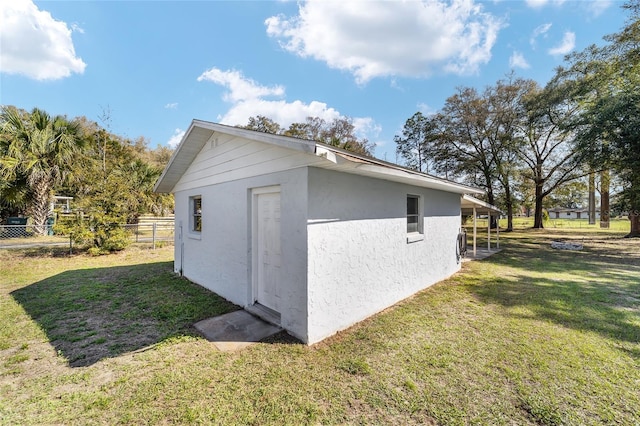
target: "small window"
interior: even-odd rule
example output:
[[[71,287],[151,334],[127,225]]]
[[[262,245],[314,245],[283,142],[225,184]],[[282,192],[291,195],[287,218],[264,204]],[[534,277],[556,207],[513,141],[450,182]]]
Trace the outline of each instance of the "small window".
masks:
[[[419,225],[420,220],[419,209],[419,196],[409,195],[407,197],[407,233],[413,233],[420,232]]]
[[[191,230],[194,232],[201,232],[202,228],[202,200],[201,196],[191,197]]]
[[[411,243],[424,240],[423,223],[422,196],[414,195],[407,195],[407,242]]]
[[[423,218],[422,197],[417,195],[407,195],[407,233],[416,233],[423,234]]]

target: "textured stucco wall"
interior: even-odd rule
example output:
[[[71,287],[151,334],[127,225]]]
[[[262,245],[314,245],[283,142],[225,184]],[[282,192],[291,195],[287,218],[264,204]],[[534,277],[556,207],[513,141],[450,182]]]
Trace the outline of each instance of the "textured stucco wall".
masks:
[[[252,304],[251,201],[251,188],[280,185],[281,195],[281,246],[282,252],[281,285],[282,302],[281,325],[299,338],[307,340],[306,246],[307,168],[269,174],[175,192],[176,212],[175,270],[194,282],[241,306]],[[189,196],[202,196],[202,231],[200,235],[189,231]]]
[[[460,195],[309,167],[308,232],[308,313],[309,329],[308,343],[319,341],[455,273],[460,267],[456,258],[456,239],[460,226]],[[421,195],[424,206],[424,240],[408,243],[406,229],[406,194]]]

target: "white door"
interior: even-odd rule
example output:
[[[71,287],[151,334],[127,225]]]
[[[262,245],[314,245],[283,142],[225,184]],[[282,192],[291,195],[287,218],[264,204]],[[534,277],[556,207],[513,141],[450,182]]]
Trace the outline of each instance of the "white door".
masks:
[[[254,301],[279,313],[280,291],[281,247],[280,224],[280,192],[261,192],[266,190],[259,191],[254,191],[254,250],[255,255],[254,284]]]

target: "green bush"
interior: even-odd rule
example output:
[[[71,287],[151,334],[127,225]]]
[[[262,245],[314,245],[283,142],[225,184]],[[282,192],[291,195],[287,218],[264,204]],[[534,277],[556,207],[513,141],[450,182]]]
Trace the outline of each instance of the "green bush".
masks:
[[[105,252],[101,249],[97,247],[90,247],[87,251],[88,254],[92,256],[99,256],[105,254],[107,254],[107,252]]]
[[[124,250],[130,243],[129,233],[123,228],[118,226],[119,227],[112,228],[106,233],[105,237],[102,242],[102,248],[107,251],[111,252]]]
[[[90,217],[77,217],[74,221],[69,221],[59,225],[58,231],[69,235],[76,246],[88,249],[89,254],[96,255],[107,254],[111,252],[123,250],[131,244],[129,233],[120,223],[106,222],[104,216],[95,215]]]

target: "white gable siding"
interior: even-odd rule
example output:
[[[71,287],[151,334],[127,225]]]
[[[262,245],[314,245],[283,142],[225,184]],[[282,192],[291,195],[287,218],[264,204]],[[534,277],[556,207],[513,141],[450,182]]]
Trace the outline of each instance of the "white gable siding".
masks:
[[[264,174],[293,169],[322,161],[322,159],[305,153],[236,137],[226,141],[219,141],[217,146],[214,141],[207,142],[176,185],[174,191],[177,192],[214,184],[231,181]]]
[[[369,316],[455,273],[459,268],[456,256],[456,238],[460,225],[460,195],[315,168],[311,167],[309,171],[308,244],[308,343],[316,342]],[[424,204],[424,240],[407,244],[406,217],[406,194],[420,195]]]

